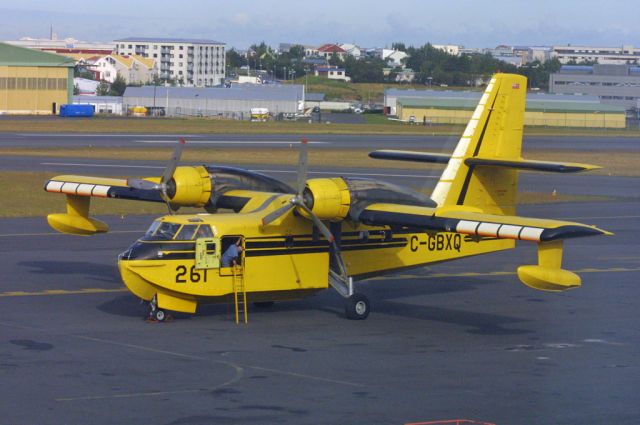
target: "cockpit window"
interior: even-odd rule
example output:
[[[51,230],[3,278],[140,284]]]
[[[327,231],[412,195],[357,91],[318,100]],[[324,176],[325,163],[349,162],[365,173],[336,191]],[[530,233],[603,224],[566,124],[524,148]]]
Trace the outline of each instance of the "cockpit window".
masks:
[[[180,224],[175,223],[163,222],[154,222],[149,229],[145,235],[143,239],[150,240],[172,240],[180,227]]]
[[[160,226],[161,222],[157,221],[154,221],[149,228],[145,234],[145,238],[147,238],[152,237],[155,232],[158,228]]]
[[[198,226],[196,225],[183,225],[181,229],[175,238],[177,240],[190,240],[194,239],[194,235]]]
[[[196,234],[195,239],[206,238],[211,238],[213,237],[213,233],[210,226],[207,224],[202,224],[204,225],[200,225],[198,229]]]

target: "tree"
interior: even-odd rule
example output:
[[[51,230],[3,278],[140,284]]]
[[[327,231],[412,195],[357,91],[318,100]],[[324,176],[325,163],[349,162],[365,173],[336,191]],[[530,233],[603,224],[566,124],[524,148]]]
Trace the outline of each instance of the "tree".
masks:
[[[236,50],[232,48],[232,49],[226,51],[226,63],[229,68],[239,68],[243,66],[247,65],[247,60],[244,56],[239,54]]]
[[[346,74],[352,78],[352,82],[357,83],[369,83],[384,82],[384,77],[383,69],[385,66],[384,61],[378,58],[362,58],[358,60],[351,56],[347,56],[343,64],[345,68]]]
[[[111,85],[109,94],[113,96],[122,96],[126,90],[127,84],[124,78],[118,73],[114,81]]]
[[[288,54],[288,56],[292,59],[302,60],[305,56],[306,51],[303,45],[295,45],[290,47]]]
[[[96,90],[96,94],[99,96],[105,96],[110,95],[110,87],[109,83],[105,81],[101,81],[99,85],[97,86]]]
[[[90,71],[83,65],[76,65],[74,68],[74,78],[82,78],[86,79],[95,80],[95,74]]]

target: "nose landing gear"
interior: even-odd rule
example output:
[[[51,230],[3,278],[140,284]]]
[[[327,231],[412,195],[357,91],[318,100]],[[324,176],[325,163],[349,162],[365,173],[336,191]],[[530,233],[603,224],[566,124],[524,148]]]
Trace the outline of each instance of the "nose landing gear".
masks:
[[[170,321],[174,318],[163,310],[158,307],[157,302],[157,298],[155,295],[149,303],[149,312],[145,322],[152,323]]]

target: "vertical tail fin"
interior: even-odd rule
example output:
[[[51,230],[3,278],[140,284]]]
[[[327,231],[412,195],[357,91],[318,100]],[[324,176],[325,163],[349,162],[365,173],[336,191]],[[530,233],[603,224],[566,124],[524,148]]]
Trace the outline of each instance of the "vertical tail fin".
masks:
[[[525,77],[511,74],[496,74],[491,80],[481,98],[455,150],[431,196],[440,207],[466,207],[486,213],[511,215],[515,214],[518,179],[517,170],[488,166],[467,165],[464,161],[470,158],[517,160],[521,159],[521,151],[527,81]]]

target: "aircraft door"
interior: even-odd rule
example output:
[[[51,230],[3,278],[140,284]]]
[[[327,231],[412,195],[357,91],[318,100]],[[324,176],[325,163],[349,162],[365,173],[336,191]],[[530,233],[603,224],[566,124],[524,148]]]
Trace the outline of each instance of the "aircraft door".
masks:
[[[195,261],[195,269],[211,269],[220,267],[221,247],[220,238],[201,238],[196,240]]]

